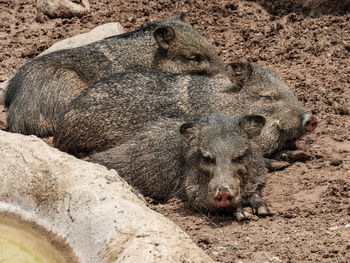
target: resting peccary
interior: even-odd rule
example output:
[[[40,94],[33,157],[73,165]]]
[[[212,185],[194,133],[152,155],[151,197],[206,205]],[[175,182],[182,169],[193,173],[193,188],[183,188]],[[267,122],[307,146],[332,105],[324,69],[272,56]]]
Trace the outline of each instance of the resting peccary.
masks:
[[[8,110],[7,120],[9,131],[42,136],[51,136],[55,128],[57,119],[65,109],[71,100],[95,81],[112,73],[134,70],[139,71],[160,71],[190,73],[205,75],[214,75],[224,71],[225,64],[216,53],[208,41],[188,23],[184,21],[184,15],[180,13],[179,17],[149,24],[141,29],[124,34],[112,37],[81,47],[59,51],[35,58],[22,66],[10,81],[4,96],[4,102]]]
[[[74,154],[82,152],[88,154],[93,151],[98,152],[109,148],[113,145],[121,144],[128,138],[142,131],[145,124],[161,117],[180,117],[185,115],[221,113],[232,115],[248,113],[262,115],[268,120],[258,140],[265,154],[269,155],[274,151],[283,147],[287,142],[295,140],[306,132],[314,129],[316,125],[316,120],[300,103],[286,85],[275,75],[263,68],[242,63],[233,63],[228,66],[231,78],[217,78],[201,76],[163,73],[120,73],[102,80],[92,85],[71,103],[67,112],[59,123],[57,132],[54,136],[55,146],[64,151]]]
[[[268,215],[268,208],[261,199],[261,190],[265,183],[265,166],[260,149],[253,140],[260,132],[265,123],[265,119],[258,115],[231,117],[220,115],[212,115],[208,117],[199,117],[195,120],[185,121],[163,118],[151,123],[140,133],[121,144],[103,152],[91,155],[88,160],[102,164],[111,169],[116,169],[121,177],[140,191],[143,195],[162,200],[166,200],[173,197],[179,197],[188,200],[191,205],[202,211],[214,212],[219,211],[233,212],[236,208],[236,217],[240,220],[250,215],[241,208],[248,205],[252,207],[254,212],[260,215]]]

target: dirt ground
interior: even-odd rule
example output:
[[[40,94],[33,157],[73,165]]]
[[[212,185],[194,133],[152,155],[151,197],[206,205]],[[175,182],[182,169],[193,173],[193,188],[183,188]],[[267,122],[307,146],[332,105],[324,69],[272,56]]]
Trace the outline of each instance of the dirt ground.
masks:
[[[350,262],[350,70],[350,14],[343,7],[331,10],[318,17],[311,17],[312,10],[301,5],[301,1],[259,1],[227,0],[215,1],[193,0],[128,1],[90,0],[92,11],[81,18],[63,19],[50,19],[38,14],[34,6],[34,0],[0,1],[0,82],[9,78],[19,66],[40,53],[57,41],[89,30],[96,26],[106,22],[119,21],[129,32],[152,20],[162,19],[174,15],[181,9],[187,12],[187,18],[201,33],[207,37],[226,61],[249,61],[268,68],[280,75],[306,107],[317,117],[319,123],[316,130],[299,141],[298,146],[309,154],[310,158],[305,162],[297,162],[285,170],[268,174],[268,182],[263,194],[274,215],[270,217],[239,223],[228,217],[201,214],[177,199],[165,204],[149,203],[152,208],[170,218],[188,233],[199,246],[215,260],[224,262]],[[0,128],[5,129],[5,110],[0,108]]]

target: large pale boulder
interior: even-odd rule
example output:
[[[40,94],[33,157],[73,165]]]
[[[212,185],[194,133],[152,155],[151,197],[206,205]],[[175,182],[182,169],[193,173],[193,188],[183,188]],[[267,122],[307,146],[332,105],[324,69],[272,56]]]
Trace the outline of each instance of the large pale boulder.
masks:
[[[46,50],[42,52],[39,56],[47,54],[55,51],[87,45],[94,42],[101,40],[105,38],[120,34],[125,33],[125,30],[121,24],[117,22],[110,22],[112,23],[107,23],[96,27],[87,33],[79,34],[70,38],[65,39],[54,44]],[[0,104],[3,104],[3,95],[8,84],[8,80],[0,83]]]
[[[81,46],[87,45],[94,42],[101,40],[105,38],[120,34],[125,33],[125,30],[121,24],[117,22],[110,22],[112,23],[107,23],[96,27],[87,33],[79,34],[70,38],[65,39],[54,44],[46,50],[42,52],[39,56],[47,54],[56,51],[71,48],[75,48]]]
[[[89,0],[37,0],[36,4],[39,12],[42,12],[47,15],[51,18],[61,17],[66,18],[70,18],[76,16],[81,16],[89,12],[90,10]]]
[[[32,232],[42,235],[67,262],[99,263],[122,262],[134,263],[145,262],[214,262],[193,243],[187,234],[165,217],[147,208],[143,199],[123,180],[119,177],[116,171],[107,169],[101,165],[85,162],[51,147],[35,136],[27,136],[0,131],[0,230],[1,222],[23,225],[23,229],[29,226]],[[4,232],[0,232],[0,240]],[[61,258],[56,262],[64,262]],[[16,227],[20,232],[22,228]]]

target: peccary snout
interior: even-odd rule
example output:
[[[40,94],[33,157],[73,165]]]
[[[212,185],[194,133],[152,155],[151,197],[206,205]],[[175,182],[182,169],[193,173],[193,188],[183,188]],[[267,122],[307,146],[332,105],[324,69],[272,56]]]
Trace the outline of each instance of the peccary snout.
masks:
[[[265,181],[264,176],[264,164],[261,163],[262,154],[255,144],[254,139],[258,136],[266,121],[264,117],[257,115],[248,115],[241,118],[237,118],[233,123],[231,119],[219,117],[213,120],[209,120],[205,125],[197,124],[191,125],[188,122],[181,126],[181,132],[185,139],[184,158],[185,162],[184,171],[184,176],[185,196],[192,205],[198,209],[204,211],[212,211],[219,212],[236,211],[236,216],[238,220],[246,217],[243,212],[242,207],[246,205],[252,206],[254,210],[258,212],[260,206],[264,206],[267,212],[269,210],[263,202],[250,203],[250,196],[256,193],[260,196],[259,189],[263,187]]]
[[[303,126],[305,131],[308,132],[312,132],[317,126],[317,119],[312,115],[308,114],[304,114],[303,119]]]
[[[217,190],[217,191],[214,197],[214,201],[217,206],[222,207],[227,207],[235,204],[235,198],[232,192],[228,187],[222,186]]]
[[[218,163],[214,163],[215,167],[213,170],[210,181],[208,185],[208,197],[212,198],[213,204],[219,208],[223,208],[227,207],[234,206],[241,203],[242,199],[241,193],[241,189],[242,175],[247,174],[247,170],[243,164],[242,166],[240,159],[243,159],[242,154],[238,159],[229,154],[225,154],[224,156],[218,156]],[[241,154],[247,150],[243,150],[240,154]],[[236,145],[239,147],[239,144]]]
[[[251,114],[259,114],[263,116],[267,119],[267,123],[260,136],[257,140],[263,149],[266,156],[269,156],[276,151],[287,147],[301,136],[308,132],[312,132],[317,127],[317,120],[298,100],[286,84],[275,74],[264,68],[244,63],[236,62],[228,65],[227,69],[232,77],[233,81],[237,83],[238,88],[238,92],[233,89],[230,90],[238,94],[236,97],[240,102],[241,111],[247,111]]]

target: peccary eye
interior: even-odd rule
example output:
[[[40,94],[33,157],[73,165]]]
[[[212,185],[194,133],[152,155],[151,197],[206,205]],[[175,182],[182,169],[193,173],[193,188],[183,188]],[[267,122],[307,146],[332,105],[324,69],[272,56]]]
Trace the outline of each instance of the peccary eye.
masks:
[[[272,100],[273,98],[273,97],[269,95],[266,95],[262,97],[265,98],[267,100]]]
[[[202,61],[203,60],[201,56],[199,55],[194,55],[188,58],[189,61],[198,63]]]
[[[241,177],[245,175],[246,171],[245,169],[241,168],[239,168],[238,171],[237,170],[239,176]]]
[[[203,161],[208,164],[215,164],[216,162],[215,158],[212,158],[208,156],[202,156]]]
[[[242,161],[244,159],[244,155],[240,156],[236,158],[234,158],[230,161],[233,163]]]
[[[270,93],[264,93],[260,94],[261,97],[267,101],[278,100],[282,99],[281,98],[280,94],[278,93],[272,93],[268,92]]]

